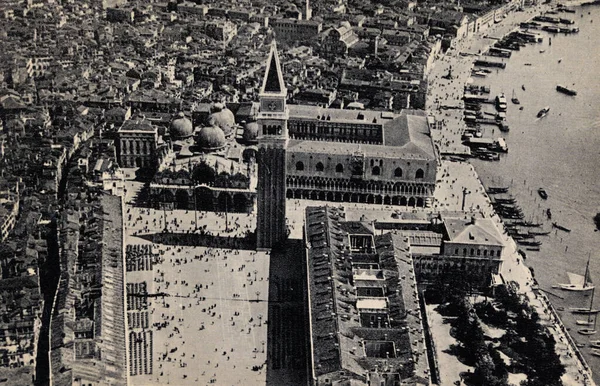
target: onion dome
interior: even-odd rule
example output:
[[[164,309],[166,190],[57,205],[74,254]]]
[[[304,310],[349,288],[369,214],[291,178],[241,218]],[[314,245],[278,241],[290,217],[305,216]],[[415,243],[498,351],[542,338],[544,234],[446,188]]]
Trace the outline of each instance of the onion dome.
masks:
[[[216,126],[207,126],[200,129],[197,135],[196,140],[199,147],[204,150],[216,150],[224,147],[226,143],[226,139],[223,130]]]
[[[257,122],[249,122],[244,126],[243,135],[243,140],[247,142],[256,142],[259,132],[259,126]]]
[[[213,107],[211,113],[208,118],[208,124],[212,126],[217,126],[222,129],[226,137],[230,136],[234,133],[235,119],[234,114],[221,103],[216,103]]]
[[[170,127],[169,131],[172,138],[177,139],[183,139],[191,137],[193,134],[194,130],[192,122],[187,118],[185,117],[183,113],[179,113],[177,118],[172,121]]]

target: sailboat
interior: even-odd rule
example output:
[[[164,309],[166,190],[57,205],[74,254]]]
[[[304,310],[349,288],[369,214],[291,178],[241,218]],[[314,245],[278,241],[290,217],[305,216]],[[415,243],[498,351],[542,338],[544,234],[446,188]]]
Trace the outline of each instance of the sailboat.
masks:
[[[513,104],[518,104],[516,105],[520,104],[520,102],[518,98],[517,98],[514,90],[513,88],[512,96],[511,100]]]
[[[583,328],[578,330],[578,334],[579,333],[583,335],[593,335],[597,333],[596,328],[596,317],[594,317],[593,326],[591,327]],[[592,296],[591,296],[589,309],[590,313],[588,313],[588,323],[592,322],[591,321],[591,314],[594,296],[594,290],[592,290]],[[579,324],[579,321],[576,322]]]
[[[563,284],[559,283],[558,285],[553,287],[559,288],[563,290],[574,291],[587,291],[592,290],[596,287],[591,283],[589,272],[589,265],[590,259],[588,256],[588,259],[584,276],[569,272],[566,272],[569,278],[570,284]]]

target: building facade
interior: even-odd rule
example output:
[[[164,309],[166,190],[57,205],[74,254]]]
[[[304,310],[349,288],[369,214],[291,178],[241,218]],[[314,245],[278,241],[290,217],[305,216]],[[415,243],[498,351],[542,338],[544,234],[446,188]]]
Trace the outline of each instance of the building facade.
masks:
[[[421,111],[404,111],[400,114],[378,111],[329,109],[306,106],[290,105],[289,134],[291,139],[288,148],[286,197],[343,202],[354,202],[423,207],[431,201],[435,187],[437,164],[437,155],[430,138],[426,117]]]
[[[156,166],[157,159],[156,152],[158,145],[158,129],[144,120],[129,120],[124,122],[123,126],[118,130],[117,151],[119,166],[126,168],[130,168],[151,167]]]

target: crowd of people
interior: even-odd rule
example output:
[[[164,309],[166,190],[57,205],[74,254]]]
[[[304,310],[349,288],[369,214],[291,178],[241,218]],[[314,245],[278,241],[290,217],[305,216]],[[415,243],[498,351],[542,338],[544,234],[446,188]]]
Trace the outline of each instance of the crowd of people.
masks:
[[[266,253],[244,248],[248,235],[253,229],[251,215],[185,211],[166,211],[143,208],[127,208],[126,224],[131,242],[141,243],[135,236],[154,235],[154,240],[146,239],[146,246],[129,248],[131,256],[138,255],[137,250],[156,253],[155,263],[150,271],[137,271],[129,273],[131,280],[139,280],[143,276],[148,283],[149,307],[156,365],[151,376],[138,372],[144,384],[264,384],[266,359],[265,344],[267,339],[268,257]]]

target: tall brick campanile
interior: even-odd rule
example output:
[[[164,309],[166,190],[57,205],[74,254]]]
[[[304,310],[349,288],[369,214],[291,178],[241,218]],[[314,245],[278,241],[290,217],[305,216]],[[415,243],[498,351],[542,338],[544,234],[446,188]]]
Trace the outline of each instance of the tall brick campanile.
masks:
[[[259,95],[260,107],[257,121],[259,125],[257,162],[258,166],[257,201],[257,249],[266,251],[287,238],[286,217],[286,150],[288,142],[288,131],[287,124],[289,113],[286,103],[287,90],[284,83],[276,46],[273,41],[268,59],[265,75]]]

